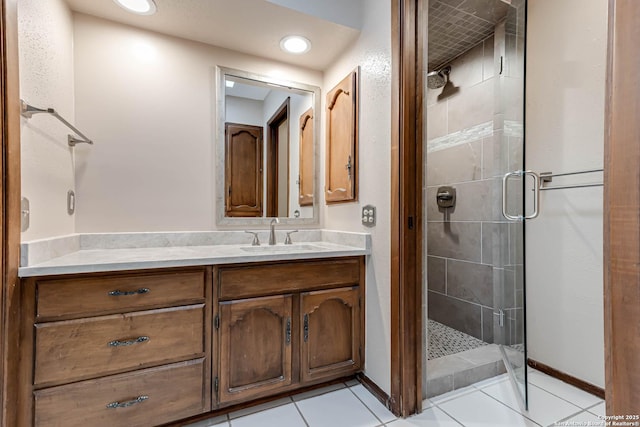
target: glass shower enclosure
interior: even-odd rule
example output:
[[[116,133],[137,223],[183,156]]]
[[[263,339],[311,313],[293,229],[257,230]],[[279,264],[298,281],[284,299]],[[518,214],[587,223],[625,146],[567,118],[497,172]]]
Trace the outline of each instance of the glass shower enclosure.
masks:
[[[524,170],[524,108],[526,0],[429,0],[428,17],[428,67],[425,86],[426,120],[427,251],[429,318],[440,317],[438,321],[456,329],[468,328],[464,332],[486,343],[498,345],[507,371],[526,408],[527,400],[524,234],[526,219],[536,217],[537,203],[531,212],[525,212],[525,198],[535,197],[529,187],[539,185],[538,176]],[[436,286],[434,278],[439,270],[444,270],[443,287]],[[447,311],[456,318],[447,323]],[[473,324],[476,311],[480,325]]]

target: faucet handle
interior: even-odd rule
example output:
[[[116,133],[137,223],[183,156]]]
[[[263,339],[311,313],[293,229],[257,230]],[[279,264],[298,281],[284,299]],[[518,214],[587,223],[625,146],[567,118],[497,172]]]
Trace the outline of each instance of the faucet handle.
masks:
[[[293,233],[298,232],[298,230],[294,230],[286,233],[286,237],[284,243],[286,245],[291,245],[292,243],[291,236],[289,236]]]
[[[253,235],[254,237],[252,242],[252,246],[260,246],[260,242],[258,236],[258,234],[259,233],[246,230],[245,229],[245,233],[248,233]]]

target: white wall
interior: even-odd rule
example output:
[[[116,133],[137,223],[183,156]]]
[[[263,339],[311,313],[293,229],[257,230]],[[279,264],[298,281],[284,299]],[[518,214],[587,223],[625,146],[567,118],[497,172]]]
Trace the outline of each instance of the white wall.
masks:
[[[74,122],[73,49],[73,30],[71,13],[62,0],[20,0],[18,4],[18,25],[20,49],[19,55],[20,79],[20,97],[32,105],[41,108],[53,108],[69,121]],[[67,135],[71,131],[50,115],[40,114],[29,119],[21,118],[22,195],[30,200],[30,228],[20,236],[24,241],[69,234],[75,231],[74,217],[67,213],[67,190],[74,190],[74,168],[72,150],[67,143]]]
[[[256,100],[231,96],[225,96],[225,121],[230,123],[245,124],[257,126],[263,126],[263,119],[264,101]]]
[[[363,23],[362,32],[356,43],[325,72],[323,94],[325,94],[360,64],[361,69],[360,84],[359,185],[359,202],[327,206],[323,203],[325,228],[340,230],[371,233],[373,253],[367,260],[366,295],[366,374],[387,393],[391,392],[390,379],[390,204],[391,104],[391,17],[390,2],[382,0],[369,0],[363,11]],[[373,229],[361,225],[361,207],[370,203],[377,207],[377,224]],[[325,137],[323,129],[321,153],[325,153]],[[323,114],[326,100],[323,96]],[[324,160],[321,167],[324,172]]]
[[[207,230],[215,228],[214,145],[216,136],[215,123],[215,93],[214,70],[217,65],[313,85],[322,86],[321,73],[198,43],[145,31],[80,14],[74,15],[76,114],[77,125],[96,141],[94,146],[76,148],[77,232]]]
[[[526,233],[528,350],[530,358],[604,388],[604,369],[602,221],[602,187],[548,191],[542,193],[540,217],[527,223]],[[526,168],[538,171],[568,172],[603,167],[603,151],[607,25],[607,0],[536,0],[529,3],[527,53],[526,134]],[[558,180],[553,184],[601,181],[601,174],[575,177],[571,180]]]

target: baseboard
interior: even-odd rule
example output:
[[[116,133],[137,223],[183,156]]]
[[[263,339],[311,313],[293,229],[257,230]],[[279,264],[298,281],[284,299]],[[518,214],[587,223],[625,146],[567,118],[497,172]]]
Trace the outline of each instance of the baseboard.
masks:
[[[556,378],[580,389],[603,399],[605,399],[605,390],[599,387],[575,377],[563,372],[544,364],[531,359],[527,360],[529,366],[546,374]]]
[[[393,413],[392,407],[393,407],[390,396],[382,390],[379,386],[363,373],[358,373],[357,378],[368,391],[375,397],[388,409]],[[399,416],[399,414],[395,414],[393,415]]]

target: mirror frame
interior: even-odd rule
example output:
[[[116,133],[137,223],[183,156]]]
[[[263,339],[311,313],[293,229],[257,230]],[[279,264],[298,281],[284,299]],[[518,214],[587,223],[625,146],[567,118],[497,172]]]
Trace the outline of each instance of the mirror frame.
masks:
[[[225,183],[224,168],[225,154],[225,125],[226,97],[225,77],[230,76],[242,78],[279,86],[284,89],[304,91],[313,93],[314,123],[314,189],[313,218],[303,218],[279,217],[281,225],[319,225],[320,201],[319,183],[320,177],[320,150],[321,102],[321,89],[317,86],[302,83],[283,80],[263,75],[221,66],[216,66],[215,79],[216,100],[215,111],[216,134],[215,141],[215,157],[214,162],[216,173],[215,182],[216,226],[268,226],[272,217],[225,217],[225,193],[224,189]]]

